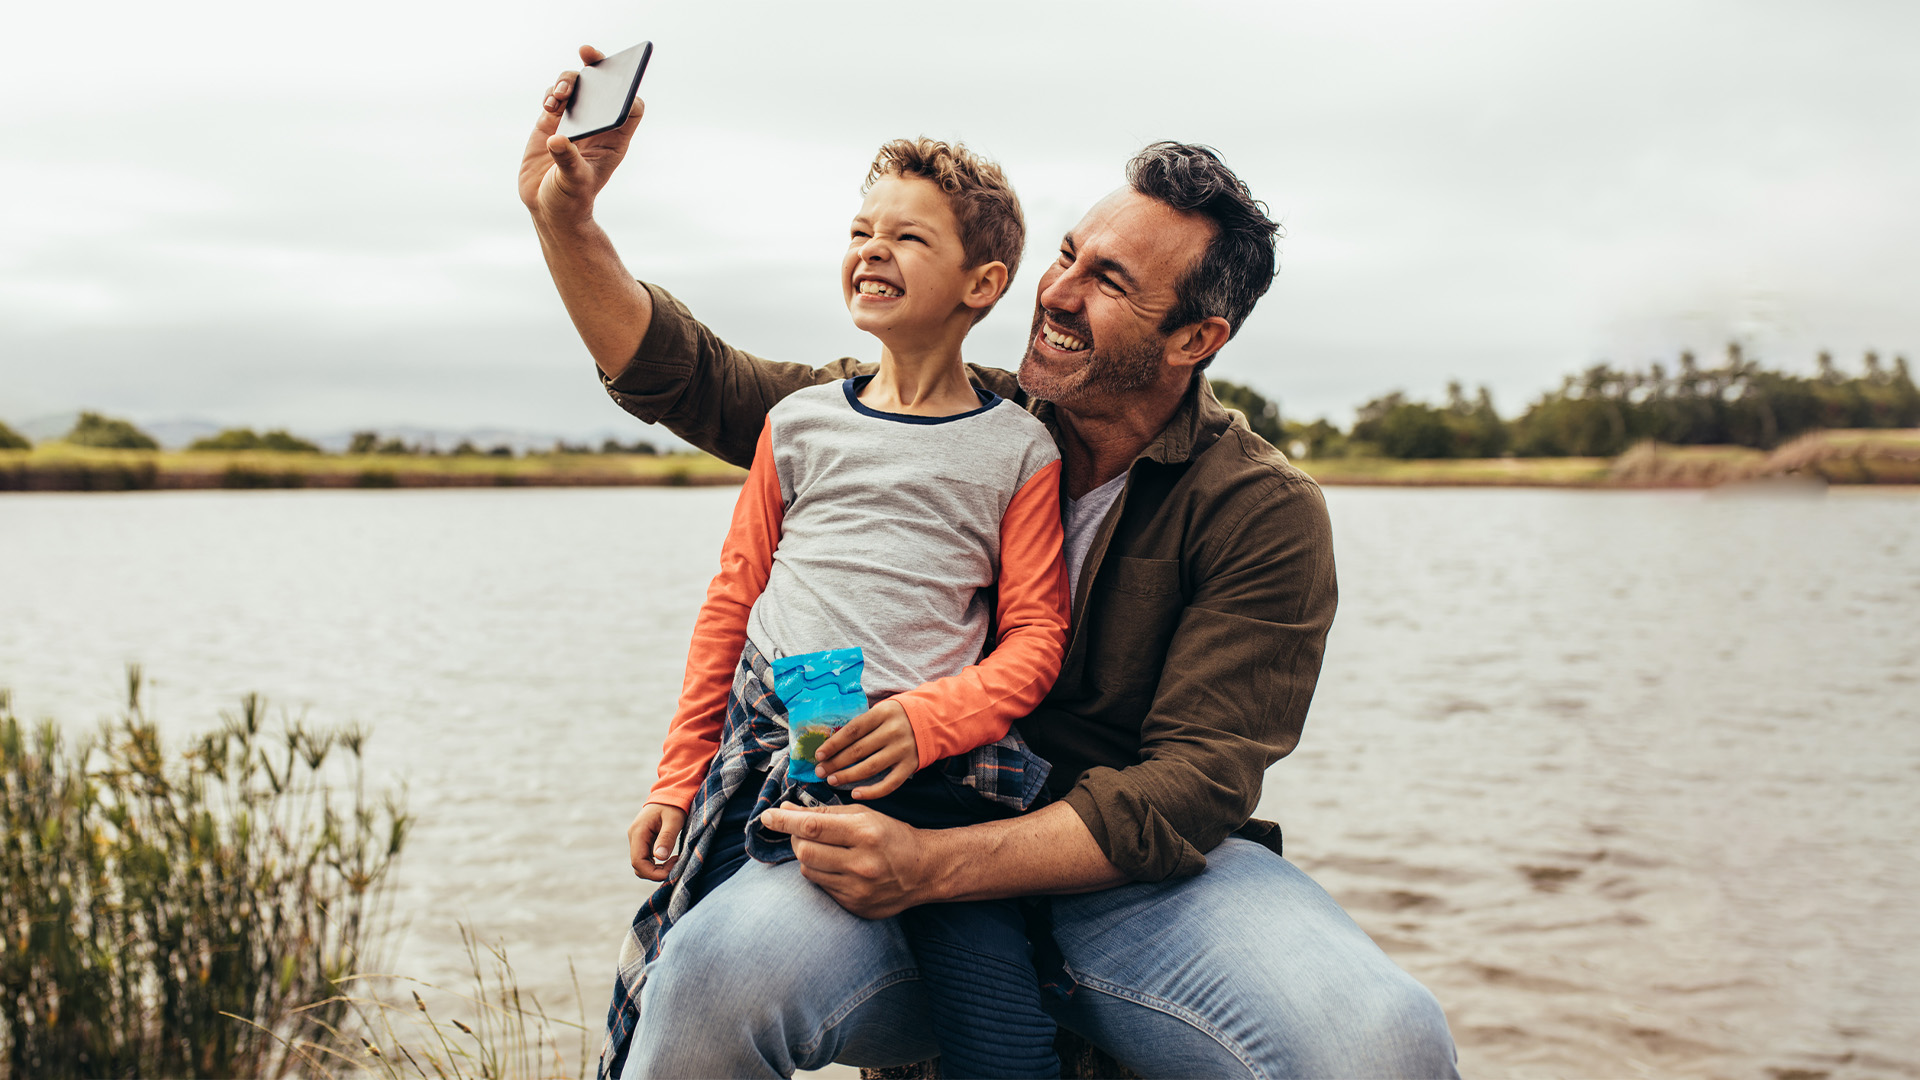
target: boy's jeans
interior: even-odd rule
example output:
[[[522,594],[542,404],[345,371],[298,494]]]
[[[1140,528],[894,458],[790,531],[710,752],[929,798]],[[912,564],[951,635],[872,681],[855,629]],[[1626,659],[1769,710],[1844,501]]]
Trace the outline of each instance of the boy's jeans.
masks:
[[[1327,894],[1292,864],[1251,842],[1230,838],[1208,855],[1208,869],[1195,877],[1054,899],[1055,936],[1080,989],[1055,1011],[1057,1020],[1148,1077],[1458,1077],[1445,1017],[1428,991],[1390,961]],[[925,1059],[935,1053],[921,985],[908,946],[894,920],[867,921],[850,914],[801,877],[798,862],[769,865],[751,861],[677,923],[648,972],[626,1078],[784,1076],[832,1062],[881,1067]]]

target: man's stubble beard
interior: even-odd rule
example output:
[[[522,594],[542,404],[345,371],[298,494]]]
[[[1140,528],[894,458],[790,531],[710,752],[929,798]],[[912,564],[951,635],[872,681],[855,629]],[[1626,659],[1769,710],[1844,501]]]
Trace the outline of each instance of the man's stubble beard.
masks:
[[[1148,339],[1138,339],[1107,347],[1091,346],[1078,358],[1081,365],[1076,372],[1060,374],[1040,370],[1047,361],[1040,360],[1035,342],[1047,313],[1041,308],[1036,308],[1027,348],[1017,378],[1022,389],[1032,397],[1070,406],[1077,399],[1133,394],[1154,387],[1159,380],[1163,343]],[[1057,316],[1052,320],[1064,331],[1083,340],[1091,340],[1090,329],[1073,320]]]

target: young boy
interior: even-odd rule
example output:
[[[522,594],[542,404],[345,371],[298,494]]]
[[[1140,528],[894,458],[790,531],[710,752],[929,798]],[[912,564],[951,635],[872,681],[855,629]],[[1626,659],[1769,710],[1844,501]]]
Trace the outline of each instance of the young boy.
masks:
[[[1046,429],[1026,411],[970,384],[961,360],[961,341],[1006,290],[1025,244],[1021,208],[998,167],[959,146],[922,139],[888,142],[871,167],[842,266],[843,293],[854,322],[883,345],[877,374],[798,391],[771,409],[693,637],[683,691],[648,801],[629,831],[636,872],[663,882],[634,923],[650,959],[671,923],[753,857],[772,862],[793,858],[784,838],[755,826],[760,812],[784,799],[841,801],[834,788],[918,828],[952,827],[1020,813],[1040,794],[1047,769],[1010,727],[1037,705],[1057,678],[1065,645],[1068,600],[1061,554],[1058,453]],[[1058,1076],[1024,923],[1016,901],[928,905],[901,916],[930,996],[946,1076]],[[852,646],[863,649],[868,709],[819,746],[819,771],[828,783],[796,791],[787,776],[786,708],[774,692],[769,661]],[[685,853],[671,857],[684,827]]]

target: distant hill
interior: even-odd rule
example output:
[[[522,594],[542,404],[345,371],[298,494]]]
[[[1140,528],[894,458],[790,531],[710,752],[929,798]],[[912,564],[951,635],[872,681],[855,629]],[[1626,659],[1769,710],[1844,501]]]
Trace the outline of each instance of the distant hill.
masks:
[[[380,426],[376,425],[318,433],[296,430],[291,433],[310,440],[331,454],[345,451],[358,430],[376,430],[383,439],[398,438],[409,444],[449,450],[466,440],[483,449],[505,444],[522,454],[529,450],[549,450],[557,441],[597,448],[608,438],[630,444],[636,440],[648,441],[664,452],[685,451],[693,448],[663,427],[637,424],[600,428],[589,432],[559,433],[495,427],[440,429],[415,425]],[[202,418],[176,418],[152,421],[126,416],[167,450],[183,449],[195,440],[234,427],[250,427],[260,432],[280,425],[270,423],[220,422]],[[79,412],[44,415],[19,422],[8,421],[17,432],[36,443],[60,438],[73,428]]]
[[[450,430],[407,425],[373,426],[314,434],[293,432],[316,443],[326,452],[337,453],[346,451],[356,431],[375,430],[383,440],[397,438],[408,444],[449,452],[465,440],[482,449],[503,445],[511,446],[516,453],[550,450],[558,441],[573,445],[585,445],[596,450],[608,438],[629,444],[637,440],[651,443],[662,452],[690,451],[694,448],[662,427],[636,424],[622,428],[604,428],[585,433],[565,434],[493,427]]]
[[[133,419],[134,425],[154,438],[165,449],[180,449],[199,438],[218,433],[223,427],[210,421],[195,419],[182,419],[151,421]],[[19,432],[36,443],[61,438],[72,429],[79,416],[77,412],[45,415],[12,425]]]
[[[70,413],[42,416],[11,424],[16,431],[36,443],[61,437],[72,428],[79,415],[78,411]]]

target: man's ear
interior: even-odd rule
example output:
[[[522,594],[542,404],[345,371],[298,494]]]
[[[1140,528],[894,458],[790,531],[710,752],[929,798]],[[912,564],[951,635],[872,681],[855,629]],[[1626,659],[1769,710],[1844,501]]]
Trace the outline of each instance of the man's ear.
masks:
[[[1183,328],[1170,335],[1167,341],[1165,359],[1173,367],[1190,368],[1210,358],[1226,344],[1232,332],[1226,319],[1214,315]]]
[[[1007,267],[1003,262],[993,261],[970,270],[971,278],[968,290],[963,299],[965,306],[978,310],[987,308],[999,299],[1009,283]]]

